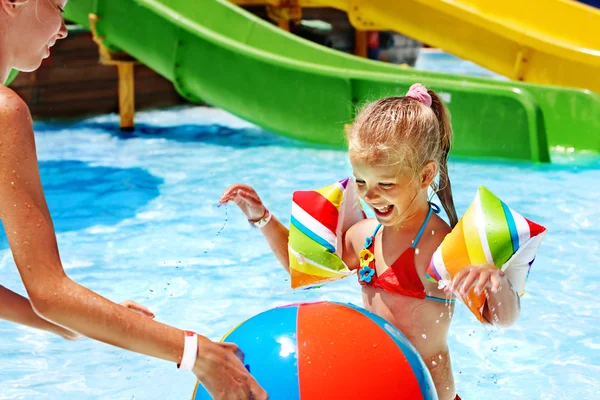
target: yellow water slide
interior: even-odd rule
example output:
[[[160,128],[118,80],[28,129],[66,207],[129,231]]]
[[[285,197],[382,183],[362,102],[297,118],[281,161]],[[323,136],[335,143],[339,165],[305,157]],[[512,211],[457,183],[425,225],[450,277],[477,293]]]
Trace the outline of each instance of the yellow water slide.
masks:
[[[538,83],[587,89],[600,93],[600,10],[571,0],[244,0],[232,0],[238,4],[267,4],[273,7],[331,7],[346,11],[353,26],[362,30],[393,30],[471,61],[512,79]]]

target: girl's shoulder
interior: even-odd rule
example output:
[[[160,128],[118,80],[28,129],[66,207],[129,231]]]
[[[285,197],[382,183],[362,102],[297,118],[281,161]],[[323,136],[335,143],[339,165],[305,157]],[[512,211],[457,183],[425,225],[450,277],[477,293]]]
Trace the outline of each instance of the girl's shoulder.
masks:
[[[360,221],[350,227],[344,234],[344,238],[343,243],[344,243],[343,260],[350,269],[355,269],[359,264],[359,260],[358,256],[360,251],[363,249],[366,238],[372,235],[373,232],[378,223],[375,218],[369,218]]]
[[[378,224],[377,220],[374,218],[368,218],[360,221],[353,225],[347,230],[346,235],[347,239],[354,243],[352,244],[360,242],[360,246],[362,249],[362,245],[367,237],[371,236]]]
[[[422,236],[432,244],[430,245],[437,247],[452,230],[448,223],[442,219],[439,215],[435,214],[431,217],[426,230],[432,233],[429,235],[424,235]]]

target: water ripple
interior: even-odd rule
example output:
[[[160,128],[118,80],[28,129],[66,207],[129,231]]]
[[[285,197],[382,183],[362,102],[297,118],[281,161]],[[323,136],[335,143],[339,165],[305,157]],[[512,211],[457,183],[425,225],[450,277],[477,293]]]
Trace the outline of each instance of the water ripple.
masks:
[[[125,139],[106,127],[116,122],[115,115],[68,125],[38,124],[37,138],[40,158],[46,165],[44,176],[57,226],[67,227],[58,233],[60,249],[70,277],[116,301],[133,299],[152,307],[160,321],[201,332],[216,340],[239,322],[268,308],[294,302],[328,300],[361,304],[360,289],[353,278],[337,282],[319,290],[291,291],[287,273],[280,267],[260,235],[234,206],[217,208],[216,202],[227,185],[241,181],[255,186],[270,210],[288,224],[293,190],[323,187],[351,173],[344,151],[304,149],[243,124],[217,110],[194,108],[139,114],[141,122],[160,127],[165,138],[173,131],[174,139],[153,138],[157,130]],[[457,306],[450,336],[451,355],[459,392],[464,398],[531,399],[590,399],[600,391],[600,329],[597,322],[600,309],[596,297],[600,275],[600,232],[595,225],[600,219],[599,192],[594,183],[600,181],[600,169],[582,166],[497,163],[453,159],[450,170],[458,213],[463,214],[480,185],[485,185],[517,211],[549,229],[530,276],[519,322],[509,330],[483,328],[463,305]],[[71,343],[45,334],[0,321],[0,398],[154,399],[189,398],[194,387],[194,377],[176,370],[172,365],[87,340]],[[0,260],[3,284],[23,293],[23,289],[9,252],[3,249]],[[196,138],[202,124],[209,124],[211,138],[184,140],[186,134]],[[227,130],[213,128],[216,123],[231,124]],[[72,217],[87,223],[74,226]],[[178,133],[179,124],[188,127]]]

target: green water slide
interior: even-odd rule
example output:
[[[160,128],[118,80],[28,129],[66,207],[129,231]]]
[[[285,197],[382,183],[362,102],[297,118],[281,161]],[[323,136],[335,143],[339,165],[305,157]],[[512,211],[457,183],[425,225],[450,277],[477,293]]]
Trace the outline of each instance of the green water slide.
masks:
[[[388,95],[402,95],[413,82],[420,82],[439,92],[446,101],[452,114],[455,137],[453,155],[549,161],[549,147],[561,147],[600,152],[600,98],[591,92],[511,82],[424,72],[359,58],[322,47],[288,33],[223,0],[79,0],[69,2],[66,17],[89,28],[88,14],[98,15],[97,31],[108,46],[125,51],[173,82],[179,93],[191,101],[203,101],[226,110],[267,130],[299,140],[333,146],[344,146],[344,125],[352,121],[358,107],[368,101]]]
[[[13,69],[10,73],[6,82],[5,83],[6,86],[10,85],[14,79],[15,79],[19,72]]]

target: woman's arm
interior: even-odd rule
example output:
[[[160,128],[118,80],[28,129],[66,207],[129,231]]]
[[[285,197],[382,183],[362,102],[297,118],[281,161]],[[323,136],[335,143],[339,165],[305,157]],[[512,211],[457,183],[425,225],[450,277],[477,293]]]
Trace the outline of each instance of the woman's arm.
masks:
[[[0,285],[0,319],[6,320],[56,334],[68,340],[75,340],[80,339],[81,335],[57,325],[40,317],[39,315],[35,313],[28,299]]]
[[[119,305],[76,283],[66,275],[61,263],[52,221],[46,202],[39,174],[31,117],[25,103],[13,92],[0,86],[0,163],[0,214],[15,262],[30,299],[33,310],[44,318],[83,335],[128,350],[177,363],[181,361],[184,348],[184,332],[179,329],[160,323]],[[238,351],[235,346],[213,342],[199,335],[196,362],[193,371],[213,395],[236,394],[235,399],[246,399],[254,392],[254,398],[267,398],[266,394],[252,378],[236,355]]]
[[[61,263],[52,221],[47,207],[39,174],[32,124],[29,112],[23,101],[15,96],[3,102],[7,105],[0,110],[0,214],[13,256],[35,312],[59,325],[91,338],[123,348],[178,363],[183,351],[183,331],[154,321],[118,305],[72,281],[65,273]]]
[[[0,285],[0,319],[7,320],[19,324],[46,331],[60,336],[67,340],[77,340],[83,337],[82,335],[60,326],[50,321],[43,318],[34,311],[30,301],[26,298]],[[154,314],[147,308],[130,300],[119,304],[149,318],[154,318]]]

